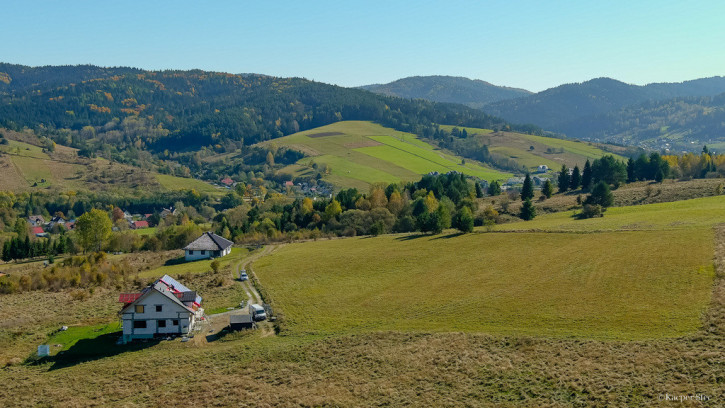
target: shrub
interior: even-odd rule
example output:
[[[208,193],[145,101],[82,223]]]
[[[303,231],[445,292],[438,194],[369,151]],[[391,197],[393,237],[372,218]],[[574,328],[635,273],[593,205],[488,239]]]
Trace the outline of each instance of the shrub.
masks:
[[[582,211],[578,214],[578,218],[583,219],[599,217],[603,216],[604,209],[601,205],[595,204],[584,204]]]

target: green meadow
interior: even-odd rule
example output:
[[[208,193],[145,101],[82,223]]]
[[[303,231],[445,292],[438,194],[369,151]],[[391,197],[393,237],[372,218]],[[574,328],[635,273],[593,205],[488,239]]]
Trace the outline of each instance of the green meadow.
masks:
[[[508,178],[510,174],[495,170],[470,160],[462,161],[460,157],[443,152],[424,142],[412,134],[398,131],[369,122],[357,121],[345,121],[298,133],[266,143],[290,147],[304,152],[309,156],[300,160],[297,164],[281,170],[295,175],[301,174],[314,163],[328,165],[332,170],[325,178],[337,186],[367,189],[370,183],[381,182],[388,183],[419,180],[421,175],[432,171],[443,172],[456,171],[488,180]]]
[[[714,225],[725,221],[725,196],[677,202],[608,209],[604,218],[577,221],[568,213],[545,215],[532,221],[498,225],[493,233],[480,230],[473,234],[415,235],[392,235],[290,244],[255,263],[255,271],[285,317],[284,327],[292,333],[354,333],[386,330],[403,331],[456,331],[511,335],[633,340],[638,339],[676,337],[695,332],[701,325],[700,317],[710,302],[713,279]]]

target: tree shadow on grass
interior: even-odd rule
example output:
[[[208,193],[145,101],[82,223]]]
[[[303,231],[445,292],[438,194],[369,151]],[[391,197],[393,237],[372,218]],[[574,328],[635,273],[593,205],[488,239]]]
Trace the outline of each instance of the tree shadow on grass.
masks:
[[[121,335],[121,331],[105,334],[89,339],[83,339],[79,340],[72,346],[68,350],[62,351],[55,355],[32,360],[27,363],[36,364],[53,363],[49,370],[54,370],[74,366],[80,363],[98,360],[124,353],[142,350],[156,345],[162,340],[158,339],[149,339],[145,341],[137,341],[123,345],[115,344]]]
[[[452,233],[450,234],[437,236],[434,238],[431,239],[433,240],[448,239],[455,238],[466,234],[463,232],[455,232],[457,233]]]
[[[400,241],[405,241],[418,239],[422,238],[431,237],[431,235],[429,234],[410,234],[412,235],[408,235],[395,238],[395,240]]]
[[[164,265],[165,266],[171,266],[185,263],[188,261],[186,261],[184,256],[182,256],[182,257],[170,259],[165,262]]]

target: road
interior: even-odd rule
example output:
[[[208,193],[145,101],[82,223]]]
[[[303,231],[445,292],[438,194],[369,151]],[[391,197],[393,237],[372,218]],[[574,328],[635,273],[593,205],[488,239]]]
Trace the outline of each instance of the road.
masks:
[[[251,278],[256,278],[252,268],[252,263],[262,257],[269,255],[281,245],[266,245],[262,250],[249,256],[238,262],[235,268],[235,281],[242,285],[242,287],[248,299],[248,303],[253,303],[262,304],[262,299],[257,290],[251,282]],[[202,332],[205,336],[198,336],[209,340],[215,337],[215,334],[227,326],[229,321],[228,316],[232,314],[239,314],[248,313],[246,309],[242,310],[237,309],[208,316],[210,321],[204,325]],[[267,337],[275,335],[274,327],[269,321],[257,322],[257,326],[261,333],[261,337]],[[250,280],[238,282],[240,271],[244,269],[250,277]]]

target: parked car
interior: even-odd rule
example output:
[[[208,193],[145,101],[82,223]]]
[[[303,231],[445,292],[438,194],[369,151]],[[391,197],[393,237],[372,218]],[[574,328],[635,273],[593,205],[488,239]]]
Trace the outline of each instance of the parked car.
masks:
[[[255,322],[256,321],[266,320],[267,316],[265,310],[261,305],[257,304],[250,304],[249,307],[249,312]]]
[[[248,276],[245,269],[240,272],[240,281],[244,281],[248,280]]]

